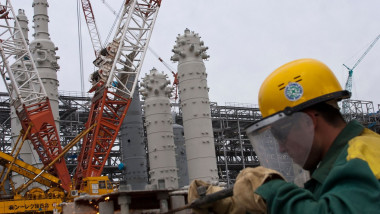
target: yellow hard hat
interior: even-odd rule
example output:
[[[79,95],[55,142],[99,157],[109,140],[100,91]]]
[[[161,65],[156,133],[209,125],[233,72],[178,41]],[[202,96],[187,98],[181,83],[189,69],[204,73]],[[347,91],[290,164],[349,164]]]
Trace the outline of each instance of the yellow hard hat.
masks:
[[[339,100],[343,98],[350,98],[350,92],[343,90],[337,79],[331,70],[326,65],[319,61],[314,59],[300,59],[288,63],[278,68],[267,77],[260,88],[258,102],[263,118],[274,114],[283,111],[291,110],[293,112],[301,110],[314,104],[331,100]]]

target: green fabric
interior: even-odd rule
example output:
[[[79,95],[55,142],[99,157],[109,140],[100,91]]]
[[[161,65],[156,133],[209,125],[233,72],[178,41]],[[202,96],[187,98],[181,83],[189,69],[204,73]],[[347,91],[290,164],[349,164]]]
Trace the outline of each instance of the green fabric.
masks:
[[[337,160],[338,156],[342,156],[338,160],[345,160],[347,153],[348,141],[357,136],[363,131],[364,128],[358,121],[354,120],[347,124],[347,125],[337,137],[331,146],[323,160],[319,165],[317,169],[312,172],[312,178],[309,182],[305,183],[305,188],[313,192],[314,196],[318,198],[321,194],[321,186],[324,181],[328,175],[334,164]]]
[[[317,169],[313,172],[310,180],[305,184],[305,188],[300,188],[293,184],[280,180],[273,180],[264,184],[256,190],[256,193],[262,196],[266,201],[268,208],[268,213],[280,213],[284,214],[311,213],[380,213],[380,181],[376,179],[371,170],[366,162],[360,159],[354,159],[346,162],[348,141],[361,134],[364,128],[356,121],[351,121],[338,136]]]

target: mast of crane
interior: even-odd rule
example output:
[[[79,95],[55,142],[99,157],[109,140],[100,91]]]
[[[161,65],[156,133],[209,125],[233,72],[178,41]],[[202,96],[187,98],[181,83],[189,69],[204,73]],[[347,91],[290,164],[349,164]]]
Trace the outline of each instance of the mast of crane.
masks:
[[[348,77],[345,86],[345,90],[352,92],[352,77],[354,69],[355,69],[368,53],[373,47],[379,39],[380,38],[380,34],[379,34],[370,45],[366,50],[356,62],[351,69],[347,65],[343,64],[344,67],[347,68],[348,72]],[[349,112],[349,99],[347,99],[343,101],[343,114],[348,114]]]
[[[113,41],[106,46],[98,55],[94,63],[99,69],[91,75],[92,89],[95,93],[93,98],[89,116],[86,127],[90,126],[94,123],[98,124],[95,129],[89,132],[84,138],[80,154],[78,158],[78,166],[74,177],[76,189],[81,189],[83,178],[90,177],[100,176],[121,126],[127,111],[135,90],[139,75],[161,3],[161,0],[126,0]]]

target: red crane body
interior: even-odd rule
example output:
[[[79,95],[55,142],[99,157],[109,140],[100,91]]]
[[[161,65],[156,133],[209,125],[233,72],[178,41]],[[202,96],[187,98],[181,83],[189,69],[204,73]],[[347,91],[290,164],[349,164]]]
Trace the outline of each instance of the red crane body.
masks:
[[[161,4],[161,0],[126,0],[113,41],[103,49],[99,53],[94,63],[99,69],[91,75],[93,86],[91,90],[95,91],[86,128],[97,122],[97,126],[84,137],[81,152],[78,158],[78,166],[74,177],[76,189],[82,189],[82,182],[84,178],[100,176],[105,165],[128,109],[135,89],[137,84],[138,78],[145,55],[159,8]],[[88,21],[87,25],[92,25]]]

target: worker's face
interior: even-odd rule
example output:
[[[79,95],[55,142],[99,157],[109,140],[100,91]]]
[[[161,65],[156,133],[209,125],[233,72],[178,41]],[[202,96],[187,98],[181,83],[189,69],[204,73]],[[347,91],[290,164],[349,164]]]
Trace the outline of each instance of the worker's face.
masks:
[[[312,119],[305,113],[301,112],[297,112],[290,116],[273,124],[271,128],[271,131],[278,143],[279,153],[287,153],[293,160],[296,163],[303,167],[304,167],[310,153],[312,147],[314,136],[314,125]]]

